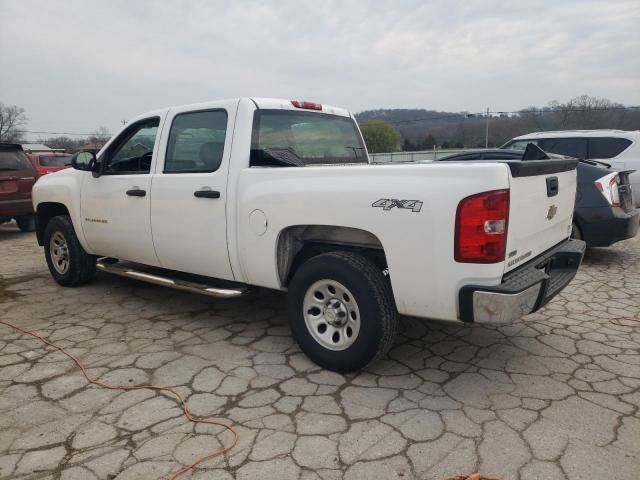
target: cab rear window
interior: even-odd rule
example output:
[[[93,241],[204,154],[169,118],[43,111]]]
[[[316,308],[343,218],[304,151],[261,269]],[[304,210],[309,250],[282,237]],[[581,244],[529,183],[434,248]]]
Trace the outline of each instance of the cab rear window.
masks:
[[[254,116],[251,151],[251,166],[301,166],[325,164],[341,164],[368,163],[365,147],[353,118],[321,113],[283,110],[257,110]]]
[[[30,161],[24,152],[19,150],[0,150],[0,171],[8,171],[31,170],[34,168]]]

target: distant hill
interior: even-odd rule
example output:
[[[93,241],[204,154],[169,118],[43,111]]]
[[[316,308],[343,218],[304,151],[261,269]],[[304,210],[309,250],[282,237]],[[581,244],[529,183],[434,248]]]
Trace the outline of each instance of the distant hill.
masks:
[[[545,107],[529,107],[518,112],[510,114],[491,114],[489,121],[489,146],[500,146],[513,137],[536,131],[578,129],[595,129],[610,128],[628,130],[640,130],[640,107],[628,107],[610,100],[583,95],[565,103],[551,102]],[[438,147],[465,147],[469,148],[484,147],[486,122],[485,114],[475,115],[465,112],[451,112],[422,109],[376,109],[356,113],[355,117],[359,123],[369,120],[382,120],[391,123],[401,134],[405,150],[426,148],[432,148],[434,142]]]
[[[434,137],[438,145],[446,142],[452,146],[466,142],[471,142],[472,144],[463,146],[481,146],[475,144],[480,142],[484,145],[484,130],[485,118],[468,116],[470,112],[451,112],[420,109],[377,109],[356,113],[355,117],[359,123],[369,120],[382,120],[391,123],[400,133],[404,141],[415,144],[423,142],[424,138],[430,135]],[[468,133],[459,132],[461,125],[465,131],[471,129],[477,133],[482,134],[482,138],[468,138]]]

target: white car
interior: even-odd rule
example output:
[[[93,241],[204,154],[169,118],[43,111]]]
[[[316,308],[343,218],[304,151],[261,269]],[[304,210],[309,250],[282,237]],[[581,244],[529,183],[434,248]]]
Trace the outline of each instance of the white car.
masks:
[[[569,240],[576,189],[576,159],[561,159],[518,162],[406,165],[371,165],[356,120],[345,109],[309,102],[255,98],[243,98],[161,109],[134,118],[95,156],[85,152],[75,155],[72,168],[48,175],[38,181],[33,192],[39,244],[43,245],[50,272],[59,284],[73,287],[90,281],[97,269],[153,283],[225,299],[246,294],[254,286],[288,291],[288,312],[293,333],[306,355],[323,367],[342,372],[357,370],[392,346],[398,314],[462,322],[506,323],[538,309],[572,280],[582,260],[585,243]]]
[[[612,166],[612,169],[620,171],[629,170],[636,170],[630,174],[630,180],[635,206],[640,208],[640,131],[608,130],[576,130],[537,132],[516,137],[505,144],[502,148],[524,150],[527,143],[535,143],[545,151],[583,159],[600,161]]]

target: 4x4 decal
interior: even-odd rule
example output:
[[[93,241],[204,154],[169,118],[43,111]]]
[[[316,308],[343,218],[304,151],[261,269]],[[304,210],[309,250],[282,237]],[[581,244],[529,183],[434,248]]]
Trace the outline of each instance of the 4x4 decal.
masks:
[[[372,207],[379,207],[384,209],[382,210],[388,211],[395,207],[402,209],[408,209],[414,212],[420,212],[423,202],[418,200],[409,200],[387,199],[379,199],[372,204]]]

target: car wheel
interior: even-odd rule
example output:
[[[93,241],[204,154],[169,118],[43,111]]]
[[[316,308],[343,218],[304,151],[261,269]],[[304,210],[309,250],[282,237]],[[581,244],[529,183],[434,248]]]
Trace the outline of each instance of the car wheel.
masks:
[[[571,238],[578,240],[582,240],[583,239],[581,231],[578,225],[574,222],[572,224],[571,234]]]
[[[294,337],[305,354],[314,362],[324,368],[341,373],[351,372],[362,368],[375,358],[384,355],[392,345],[397,327],[397,312],[389,282],[375,264],[364,256],[349,252],[332,252],[316,256],[303,263],[291,279],[288,298],[289,319]]]
[[[20,217],[16,218],[16,222],[19,228],[23,232],[34,232],[36,227],[35,222],[35,217],[33,214],[28,216]]]
[[[54,216],[46,226],[44,234],[44,247],[46,260],[50,271],[55,280],[62,286],[73,287],[88,283],[96,273],[96,258],[85,251],[79,242],[69,216]]]

